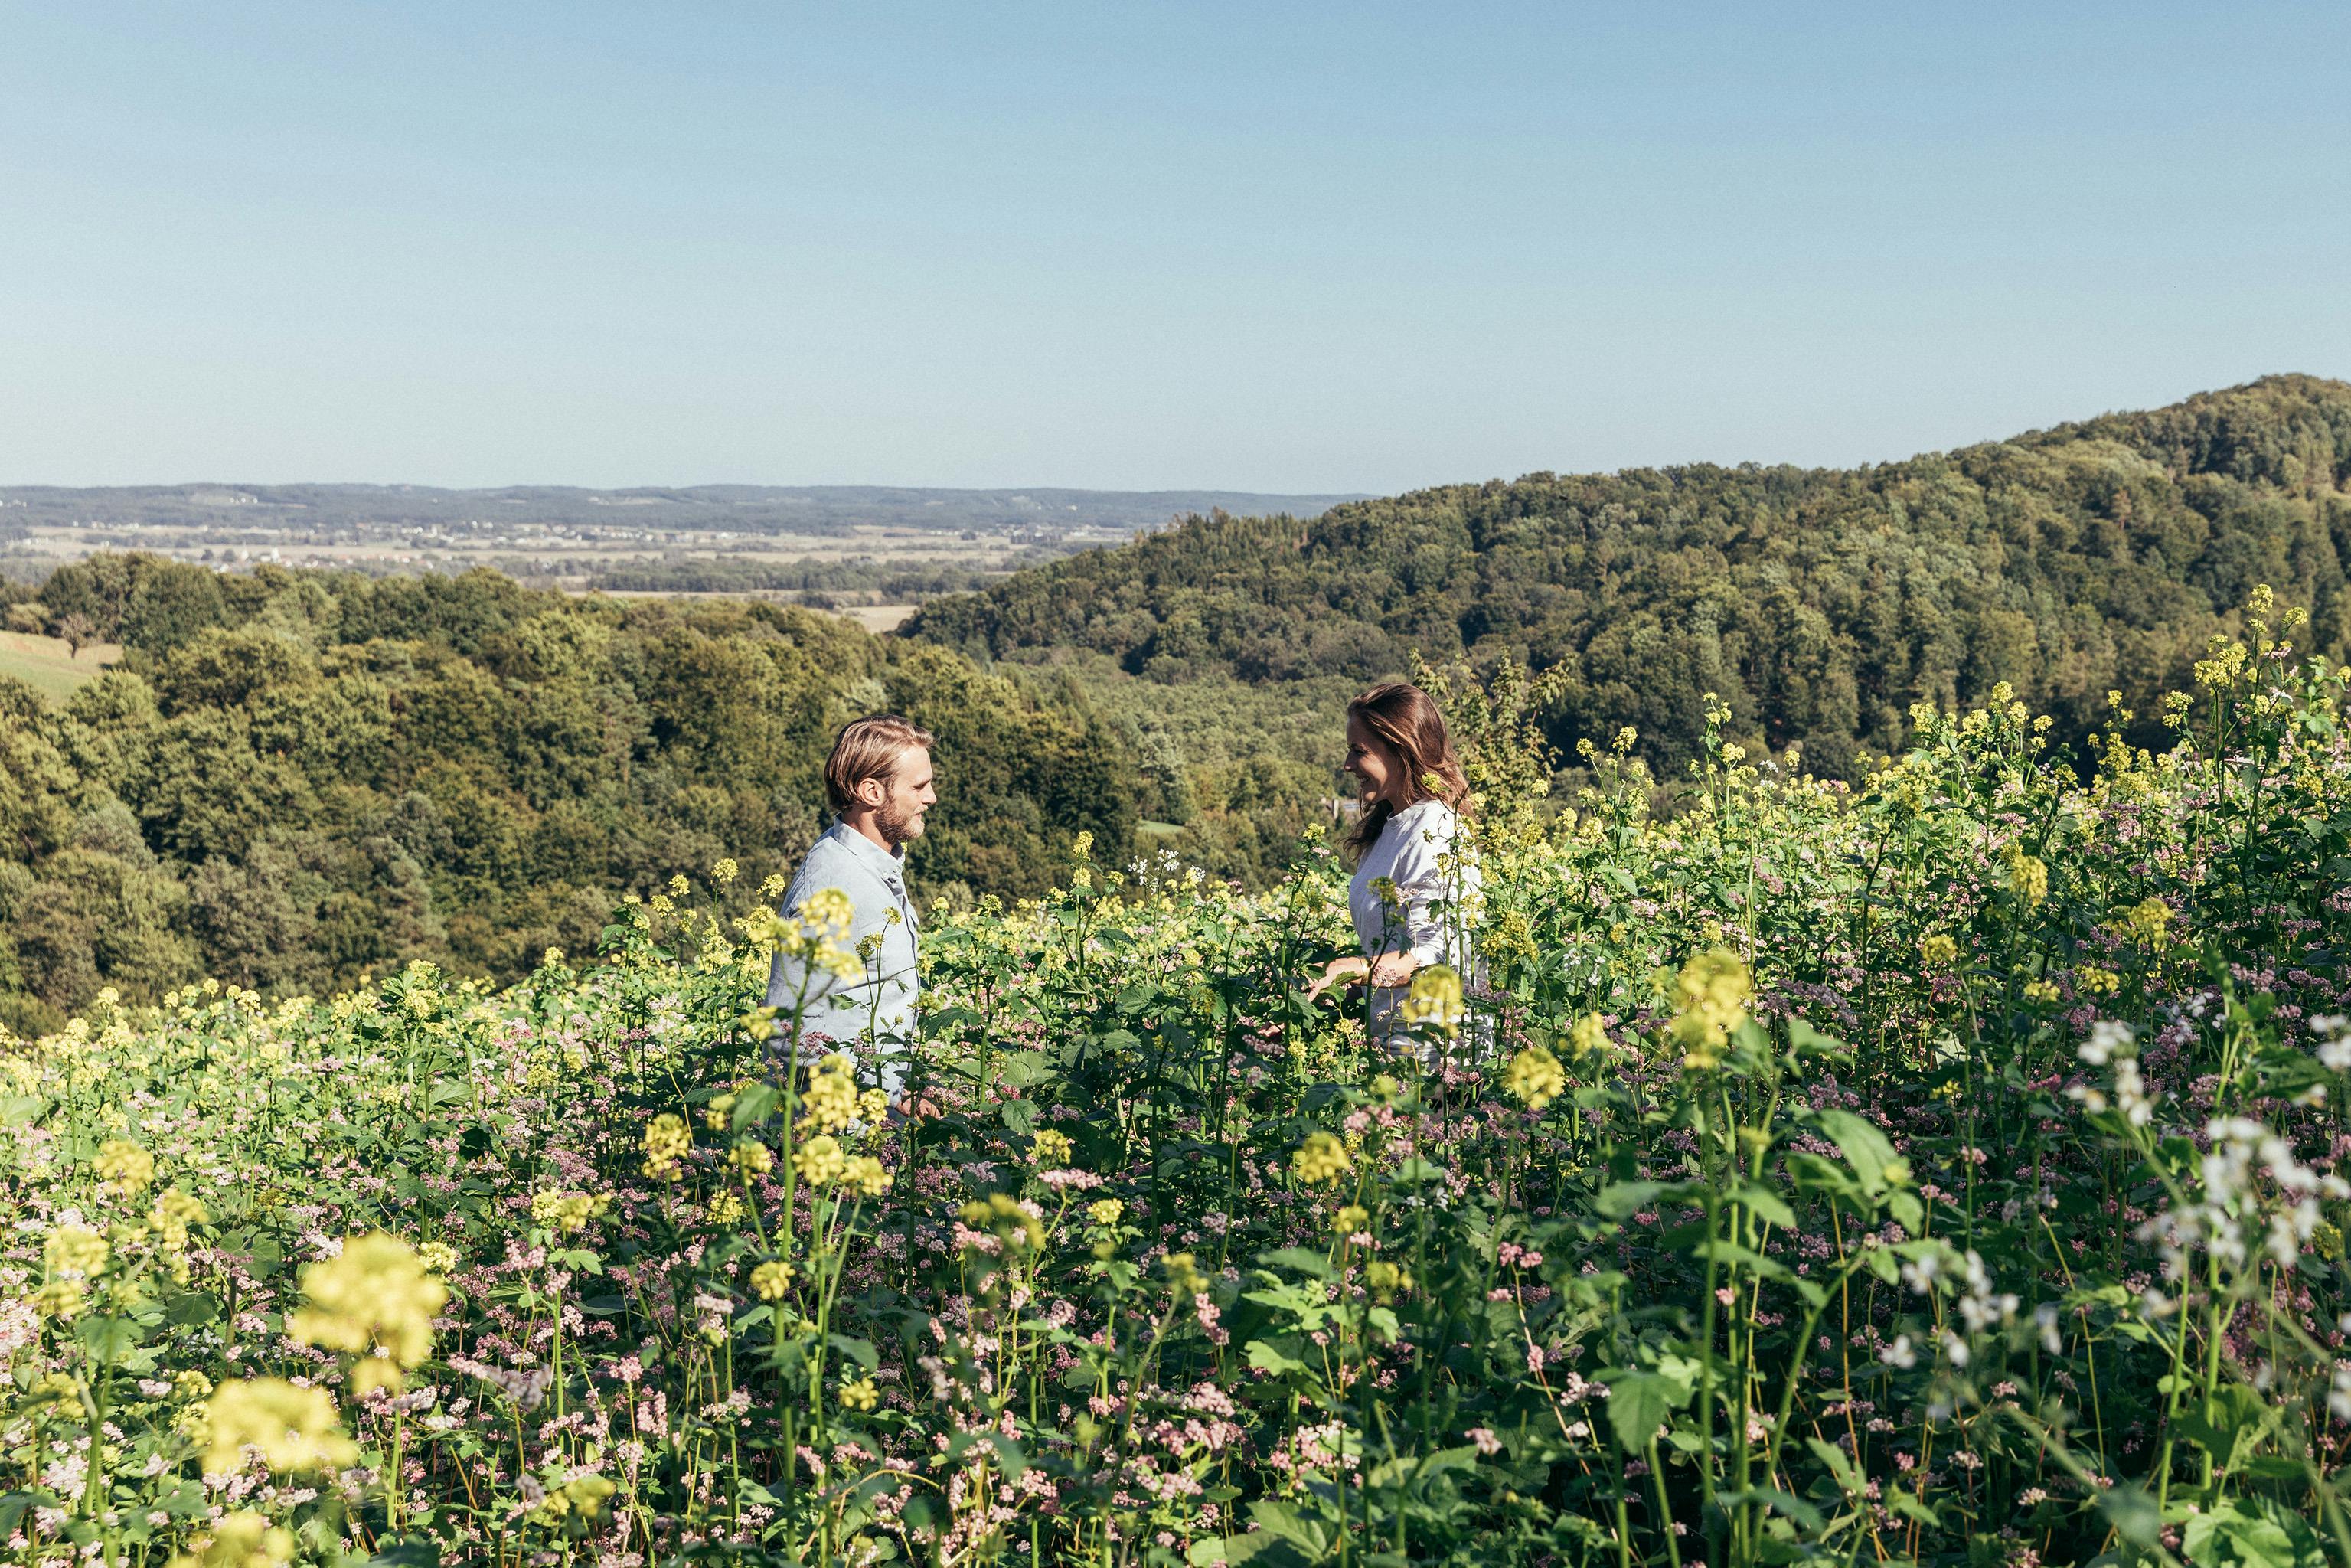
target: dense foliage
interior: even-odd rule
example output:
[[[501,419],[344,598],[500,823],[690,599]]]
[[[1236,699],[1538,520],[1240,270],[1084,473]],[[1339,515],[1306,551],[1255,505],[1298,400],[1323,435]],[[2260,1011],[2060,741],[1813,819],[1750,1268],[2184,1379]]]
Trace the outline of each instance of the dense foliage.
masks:
[[[1125,745],[1080,706],[1049,692],[1040,700],[942,650],[874,639],[846,621],[776,605],[581,600],[528,591],[495,573],[380,580],[269,569],[235,576],[134,554],[96,557],[58,570],[39,589],[38,614],[129,648],[125,660],[53,708],[23,685],[0,677],[0,1024],[46,1030],[107,985],[141,1002],[204,972],[274,994],[321,993],[416,958],[511,978],[548,946],[589,944],[620,893],[730,852],[775,859],[804,848],[820,828],[819,768],[834,728],[859,712],[899,706],[934,729],[948,789],[916,870],[926,896],[1041,891],[1078,831],[1123,847],[1135,816]]]
[[[742,918],[734,862],[617,914],[593,960],[557,954],[502,993],[417,967],[327,1004],[203,985],[0,1050],[7,1204],[0,1334],[16,1396],[0,1423],[0,1536],[18,1562],[411,1563],[1548,1563],[1665,1568],[1798,1563],[2294,1564],[2351,1561],[2344,1176],[2351,769],[2345,678],[2278,645],[2264,596],[2176,705],[2163,756],[2126,747],[2118,706],[2085,785],[2016,702],[1912,715],[1915,748],[1851,788],[1724,742],[1720,705],[1702,715],[1689,810],[1656,821],[1633,735],[1593,755],[1595,791],[1545,819],[1526,684],[1449,694],[1484,799],[1486,994],[1433,970],[1414,989],[1419,1044],[1392,1051],[1298,989],[1344,935],[1339,870],[1320,855],[1268,894],[1234,895],[1158,864],[1122,880],[1082,860],[1062,892],[934,924],[921,1087],[939,1113],[893,1126],[836,1066],[778,1073],[756,1010],[770,946],[828,942],[822,925]]]
[[[1569,674],[1549,729],[1557,745],[1635,725],[1650,761],[1677,767],[1696,755],[1703,692],[1721,694],[1736,730],[1778,748],[1801,741],[1816,770],[1850,777],[1860,747],[1884,754],[1906,745],[1909,705],[1978,700],[1999,680],[2053,716],[2060,738],[2074,743],[2103,722],[2105,692],[2117,687],[2140,706],[2174,684],[2254,582],[2268,581],[2312,609],[2313,648],[2340,658],[2351,645],[2351,604],[2343,594],[2351,546],[2351,384],[2285,375],[2146,413],[2116,414],[1992,444],[1851,470],[1699,465],[1458,486],[1336,507],[1318,519],[1206,517],[1116,550],[1092,552],[924,609],[911,633],[999,658],[1086,647],[1167,684],[1215,671],[1261,683],[1333,674],[1362,681],[1402,672],[1409,656],[1512,655]]]

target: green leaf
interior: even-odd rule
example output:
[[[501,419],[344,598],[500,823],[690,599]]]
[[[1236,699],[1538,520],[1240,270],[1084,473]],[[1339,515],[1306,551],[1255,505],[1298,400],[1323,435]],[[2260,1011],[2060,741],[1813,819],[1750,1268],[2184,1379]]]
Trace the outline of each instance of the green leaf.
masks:
[[[832,1333],[827,1335],[828,1343],[866,1371],[871,1372],[878,1368],[878,1356],[875,1347],[867,1340]]]
[[[1333,1269],[1323,1253],[1302,1248],[1288,1247],[1259,1254],[1259,1261],[1271,1268],[1291,1270],[1322,1280],[1333,1278]]]
[[[138,1325],[130,1319],[93,1315],[82,1318],[75,1326],[75,1335],[94,1362],[110,1365],[120,1360],[138,1345],[143,1336]]]
[[[165,1303],[164,1321],[175,1326],[193,1326],[214,1322],[220,1316],[219,1304],[212,1296],[199,1291],[183,1291],[172,1296]]]
[[[48,1111],[50,1102],[42,1096],[13,1095],[0,1097],[0,1125],[16,1127],[30,1125]],[[30,1494],[11,1494],[20,1496]]]
[[[1273,1375],[1307,1371],[1306,1364],[1284,1354],[1270,1342],[1258,1338],[1249,1342],[1244,1349],[1249,1365],[1253,1369]]]
[[[1614,1182],[1604,1189],[1593,1199],[1593,1208],[1605,1217],[1621,1220],[1649,1207],[1666,1188],[1665,1184],[1652,1181]]]
[[[1619,1375],[1609,1383],[1608,1420],[1617,1442],[1629,1454],[1644,1453],[1681,1394],[1670,1380],[1656,1373],[1635,1371]]]
[[[1717,1495],[1725,1506],[1734,1506],[1744,1503],[1758,1503],[1793,1521],[1805,1531],[1818,1531],[1825,1521],[1820,1511],[1809,1502],[1780,1490],[1769,1488],[1750,1488],[1739,1490],[1727,1490]]]
[[[773,1084],[756,1081],[738,1092],[730,1114],[731,1130],[737,1133],[764,1124],[773,1113],[780,1098]]]
[[[1832,1108],[1814,1113],[1814,1122],[1838,1146],[1865,1187],[1875,1192],[1890,1185],[1888,1171],[1898,1158],[1886,1134],[1873,1123],[1854,1112]]]
[[[1788,1174],[1799,1191],[1808,1193],[1825,1193],[1834,1197],[1844,1197],[1859,1201],[1863,1191],[1847,1170],[1821,1156],[1802,1151],[1792,1151],[1785,1156]]]
[[[1821,1438],[1810,1437],[1805,1439],[1807,1448],[1830,1469],[1838,1485],[1850,1499],[1864,1496],[1867,1490],[1865,1480],[1843,1449]]]
[[[2141,1547],[2151,1547],[2158,1541],[2162,1524],[2161,1513],[2153,1498],[2136,1482],[2123,1482],[2100,1492],[2096,1504],[2115,1530],[2127,1542]]]
[[[25,1513],[36,1506],[56,1507],[56,1500],[44,1492],[15,1491],[0,1496],[0,1537],[13,1534]]]
[[[1303,1551],[1312,1559],[1320,1559],[1327,1550],[1329,1539],[1320,1521],[1303,1517],[1290,1505],[1270,1500],[1257,1500],[1249,1505],[1250,1515],[1263,1531],[1289,1542]]]
[[[2189,1519],[2183,1535],[2183,1555],[2199,1568],[2321,1568],[2326,1558],[2319,1537],[2306,1520],[2266,1500],[2239,1496]]]
[[[1689,1250],[1693,1258],[1747,1269],[1763,1279],[1775,1279],[1789,1276],[1791,1272],[1785,1265],[1721,1237],[1700,1243]]]
[[[1735,1197],[1752,1212],[1771,1224],[1782,1229],[1795,1229],[1798,1223],[1796,1215],[1788,1204],[1766,1186],[1752,1181],[1741,1181],[1735,1190]]]
[[[1790,1019],[1787,1027],[1791,1053],[1800,1056],[1818,1054],[1838,1057],[1847,1057],[1851,1053],[1841,1040],[1819,1032],[1802,1019]]]

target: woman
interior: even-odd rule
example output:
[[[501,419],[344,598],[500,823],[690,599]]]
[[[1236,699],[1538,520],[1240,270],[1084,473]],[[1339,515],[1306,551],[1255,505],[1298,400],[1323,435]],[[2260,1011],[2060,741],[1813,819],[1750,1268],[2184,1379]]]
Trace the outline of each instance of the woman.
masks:
[[[1367,983],[1370,988],[1369,1027],[1374,1039],[1390,1039],[1402,1029],[1398,1008],[1414,974],[1426,964],[1450,964],[1468,981],[1473,972],[1464,907],[1481,885],[1477,868],[1458,841],[1467,783],[1442,716],[1432,698],[1414,685],[1399,683],[1374,687],[1348,706],[1346,768],[1360,784],[1360,811],[1346,842],[1358,860],[1349,891],[1351,913],[1362,952],[1333,960],[1309,989],[1310,999],[1340,984]]]

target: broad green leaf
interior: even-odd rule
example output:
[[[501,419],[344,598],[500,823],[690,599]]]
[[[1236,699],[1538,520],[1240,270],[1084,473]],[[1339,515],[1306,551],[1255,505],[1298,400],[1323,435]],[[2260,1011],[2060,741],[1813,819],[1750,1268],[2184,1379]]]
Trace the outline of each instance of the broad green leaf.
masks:
[[[737,1133],[763,1124],[772,1113],[780,1097],[774,1086],[765,1082],[754,1082],[739,1091],[731,1110],[731,1129]]]
[[[2238,1496],[2189,1518],[2183,1532],[2183,1555],[2199,1568],[2322,1568],[2326,1560],[2321,1540],[2307,1521],[2267,1500]]]
[[[1274,1375],[1280,1375],[1308,1370],[1304,1363],[1282,1353],[1269,1341],[1257,1339],[1250,1341],[1245,1348],[1245,1354],[1249,1364],[1254,1369]]]
[[[1865,1187],[1875,1192],[1891,1184],[1889,1171],[1896,1166],[1897,1156],[1886,1134],[1873,1123],[1855,1112],[1833,1108],[1814,1113],[1814,1121],[1838,1146]]]
[[[2119,1535],[2126,1542],[2142,1548],[2156,1545],[2162,1527],[2161,1514],[2153,1498],[2136,1482],[2126,1481],[2103,1490],[2097,1498],[2097,1506]]]
[[[827,1335],[828,1343],[866,1371],[871,1372],[878,1366],[878,1356],[875,1347],[866,1339],[832,1333]]]
[[[1631,1371],[1610,1381],[1607,1405],[1609,1423],[1618,1444],[1629,1454],[1645,1452],[1681,1393],[1668,1379],[1653,1372]]]
[[[1797,1227],[1797,1217],[1786,1202],[1766,1186],[1752,1181],[1741,1181],[1735,1190],[1735,1197],[1752,1212],[1773,1226],[1792,1230]]]
[[[1623,1219],[1649,1207],[1665,1189],[1665,1184],[1650,1181],[1616,1182],[1603,1189],[1593,1199],[1593,1207],[1601,1214],[1611,1218]]]
[[[1333,1270],[1328,1259],[1323,1253],[1302,1248],[1288,1247],[1259,1254],[1259,1261],[1270,1268],[1289,1270],[1307,1274],[1318,1280],[1327,1280],[1333,1277]]]
[[[1828,1468],[1842,1490],[1850,1497],[1860,1497],[1866,1493],[1866,1482],[1851,1459],[1841,1448],[1818,1437],[1807,1437],[1805,1441],[1807,1448]]]

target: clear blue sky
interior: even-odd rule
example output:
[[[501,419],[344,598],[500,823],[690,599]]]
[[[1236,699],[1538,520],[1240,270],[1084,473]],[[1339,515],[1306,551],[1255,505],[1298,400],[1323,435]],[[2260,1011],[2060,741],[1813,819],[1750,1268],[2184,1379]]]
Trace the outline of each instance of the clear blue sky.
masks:
[[[1359,490],[1689,459],[1840,463],[1905,455],[2290,370],[2351,376],[2351,5],[1960,5],[996,4],[344,0],[186,4],[0,1],[0,484],[337,479],[450,484],[773,482]]]

